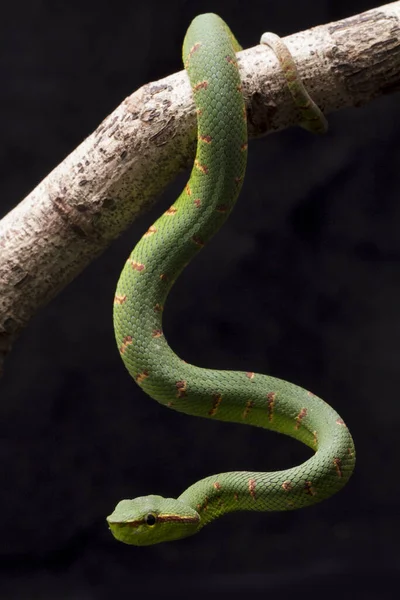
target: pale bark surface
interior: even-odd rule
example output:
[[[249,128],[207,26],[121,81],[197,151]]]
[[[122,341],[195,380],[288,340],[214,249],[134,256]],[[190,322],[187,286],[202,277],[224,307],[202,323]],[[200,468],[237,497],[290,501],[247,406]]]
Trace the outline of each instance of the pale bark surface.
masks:
[[[0,223],[0,372],[5,355],[15,338],[39,307],[46,303],[77,275],[144,211],[182,169],[187,167],[193,159],[195,146],[195,114],[186,73],[182,71],[156,82],[147,84],[131,95],[75,150],[57,167],[17,206]],[[400,2],[395,2],[359,15],[289,36],[284,40],[295,59],[300,75],[313,98],[326,115],[341,108],[361,106],[382,95],[400,90]],[[247,106],[250,137],[257,137],[295,124],[298,118],[273,52],[267,46],[257,46],[239,53],[240,66]]]

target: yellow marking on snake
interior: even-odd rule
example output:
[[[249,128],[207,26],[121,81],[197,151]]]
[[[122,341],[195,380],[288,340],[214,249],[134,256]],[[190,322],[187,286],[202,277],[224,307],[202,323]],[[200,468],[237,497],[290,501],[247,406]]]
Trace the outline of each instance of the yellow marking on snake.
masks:
[[[156,227],[155,226],[151,226],[146,232],[144,235],[144,237],[148,237],[156,233],[157,231]]]
[[[208,174],[208,168],[206,165],[202,164],[196,159],[194,165],[195,163],[195,166],[200,172],[204,174]]]
[[[300,427],[302,421],[307,415],[307,408],[303,407],[296,418],[295,430],[296,429],[297,431]]]
[[[144,371],[136,375],[135,380],[138,384],[140,384],[146,379],[150,376],[149,375],[148,371]]]
[[[245,419],[246,419],[250,411],[254,406],[254,401],[251,400],[247,400],[245,408],[242,414],[242,418]]]
[[[174,216],[177,212],[177,208],[176,208],[173,206],[170,207],[170,208],[166,210],[164,214],[167,216]]]
[[[125,303],[127,299],[127,295],[125,294],[121,295],[115,295],[114,300],[114,304],[117,305],[121,305]]]
[[[183,380],[179,380],[181,381],[177,381],[175,385],[177,390],[177,392],[176,394],[178,398],[182,398],[186,396],[187,388],[187,381]]]
[[[129,335],[128,335],[123,338],[122,343],[119,349],[120,353],[123,354],[125,353],[129,345],[131,345],[133,342],[132,337]]]
[[[220,394],[215,394],[213,397],[213,403],[211,408],[208,413],[210,417],[216,416],[215,415],[222,401],[222,395]]]
[[[249,492],[251,496],[255,501],[256,497],[256,480],[251,478],[248,482],[248,486]]]

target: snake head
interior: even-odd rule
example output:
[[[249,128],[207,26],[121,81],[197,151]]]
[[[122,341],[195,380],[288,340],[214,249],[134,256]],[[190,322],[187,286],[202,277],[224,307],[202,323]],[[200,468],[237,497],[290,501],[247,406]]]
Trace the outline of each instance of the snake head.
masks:
[[[150,545],[166,541],[170,541],[189,536],[197,532],[200,527],[200,516],[194,509],[178,500],[154,495],[150,495],[129,500],[123,500],[118,503],[113,513],[106,518],[111,531],[116,539],[127,544],[139,546]]]

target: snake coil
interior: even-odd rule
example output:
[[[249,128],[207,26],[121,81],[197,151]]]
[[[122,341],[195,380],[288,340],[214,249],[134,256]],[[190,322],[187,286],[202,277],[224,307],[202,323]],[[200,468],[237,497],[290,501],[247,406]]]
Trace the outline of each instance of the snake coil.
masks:
[[[315,454],[301,465],[278,472],[229,472],[210,476],[193,484],[176,499],[152,495],[120,502],[107,520],[114,537],[128,544],[145,545],[181,538],[194,534],[213,519],[229,512],[243,510],[264,511],[291,510],[310,505],[329,497],[345,485],[354,469],[355,453],[352,438],[343,420],[329,405],[313,394],[291,383],[272,377],[251,372],[235,372],[204,369],[186,363],[169,347],[162,330],[162,316],[168,292],[184,267],[222,225],[233,208],[243,182],[247,153],[246,112],[235,53],[241,48],[226,24],[215,14],[205,14],[194,19],[186,34],[183,47],[183,59],[192,87],[198,118],[198,140],[196,157],[189,181],[178,199],[146,232],[129,257],[120,276],[114,302],[114,325],[119,352],[131,376],[144,391],[159,402],[184,413],[208,418],[254,425],[286,434],[300,440],[314,450]]]

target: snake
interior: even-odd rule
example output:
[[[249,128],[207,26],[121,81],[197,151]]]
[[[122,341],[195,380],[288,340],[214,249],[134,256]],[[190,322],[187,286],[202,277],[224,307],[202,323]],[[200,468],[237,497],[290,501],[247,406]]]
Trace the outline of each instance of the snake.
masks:
[[[355,449],[351,434],[344,421],[330,405],[309,391],[284,380],[258,373],[215,370],[188,364],[171,349],[163,332],[162,318],[169,291],[183,269],[224,223],[234,206],[244,179],[248,145],[246,109],[236,53],[242,49],[228,26],[216,14],[205,14],[196,17],[189,26],[183,44],[183,61],[190,83],[197,115],[197,150],[189,180],[177,200],[144,234],[128,258],[120,275],[115,294],[113,316],[117,347],[129,374],[144,392],[163,405],[187,414],[217,420],[247,424],[285,434],[299,440],[313,450],[311,457],[301,464],[284,470],[268,472],[236,471],[211,475],[192,484],[176,498],[149,495],[120,501],[106,520],[115,539],[130,545],[144,546],[192,536],[216,518],[234,511],[287,511],[309,506],[328,498],[341,489],[349,479],[355,466]],[[326,129],[324,119],[303,88],[289,54],[284,52],[273,34],[263,39],[276,53],[295,102],[300,111],[300,124],[314,131]]]

